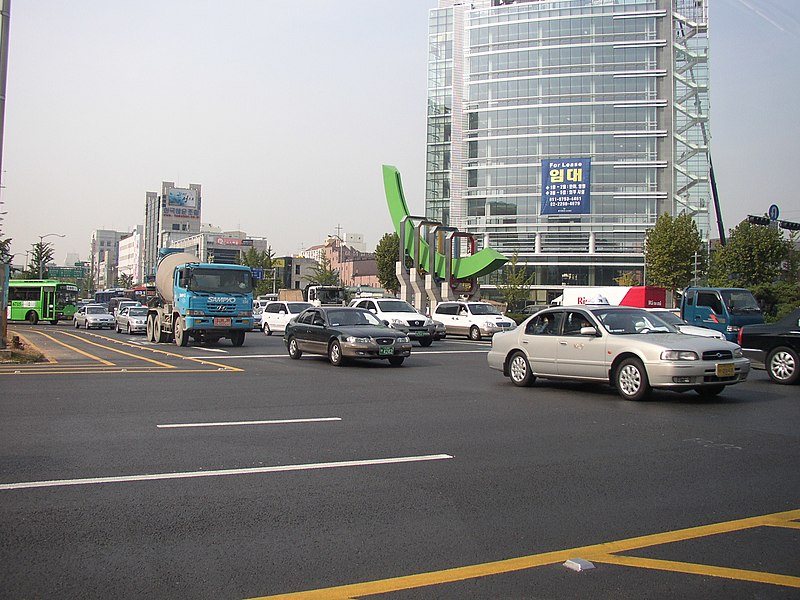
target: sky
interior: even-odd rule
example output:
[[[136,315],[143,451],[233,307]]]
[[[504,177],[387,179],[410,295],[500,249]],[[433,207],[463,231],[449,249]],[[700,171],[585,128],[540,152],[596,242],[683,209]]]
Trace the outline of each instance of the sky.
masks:
[[[277,256],[296,253],[334,234],[361,233],[370,251],[392,227],[383,193],[381,164],[391,164],[399,168],[411,213],[424,214],[425,131],[428,9],[437,7],[437,0],[305,0],[293,3],[270,0],[140,0],[132,4],[102,0],[16,0],[12,2],[0,213],[5,212],[0,235],[11,238],[15,264],[43,236],[53,246],[55,262],[63,264],[68,252],[87,260],[94,229],[132,230],[143,221],[145,193],[161,190],[161,181],[202,185],[202,222],[267,239]],[[782,219],[800,221],[800,194],[791,184],[800,165],[800,2],[796,0],[712,0],[710,6],[711,120],[712,152],[726,231],[750,214],[764,214],[772,203],[779,205]]]

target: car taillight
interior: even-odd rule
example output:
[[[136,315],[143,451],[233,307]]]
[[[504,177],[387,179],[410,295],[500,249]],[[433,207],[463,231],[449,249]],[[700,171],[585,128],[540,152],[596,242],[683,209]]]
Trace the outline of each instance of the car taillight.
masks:
[[[743,331],[744,329],[745,328],[741,327],[738,332],[737,341],[740,347],[742,346]]]

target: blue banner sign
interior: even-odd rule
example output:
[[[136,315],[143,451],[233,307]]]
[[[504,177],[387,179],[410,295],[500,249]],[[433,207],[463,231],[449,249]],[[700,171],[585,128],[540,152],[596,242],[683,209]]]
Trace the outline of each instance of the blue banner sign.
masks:
[[[542,160],[542,202],[541,215],[556,214],[588,214],[590,210],[590,158],[571,158],[570,159]]]

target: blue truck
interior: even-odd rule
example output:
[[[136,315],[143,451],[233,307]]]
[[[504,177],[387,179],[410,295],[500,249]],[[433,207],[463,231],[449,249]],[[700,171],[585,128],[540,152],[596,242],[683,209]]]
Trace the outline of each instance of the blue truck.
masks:
[[[152,342],[163,343],[172,341],[179,346],[186,346],[191,338],[198,342],[215,343],[224,337],[230,339],[233,346],[241,346],[244,342],[246,332],[252,329],[253,285],[251,268],[239,265],[201,263],[196,256],[176,249],[161,249],[155,279],[157,295],[148,302],[147,339]]]
[[[681,317],[690,325],[705,327],[722,332],[728,341],[736,342],[740,328],[747,325],[764,323],[763,314],[753,294],[748,289],[736,288],[690,287],[684,290],[681,301]]]

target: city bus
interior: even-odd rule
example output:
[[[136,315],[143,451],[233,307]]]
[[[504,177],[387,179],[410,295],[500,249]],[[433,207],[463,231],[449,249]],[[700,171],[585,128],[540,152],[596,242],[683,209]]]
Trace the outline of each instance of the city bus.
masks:
[[[17,280],[11,279],[9,283],[7,316],[9,321],[26,321],[35,325],[40,320],[45,320],[55,325],[59,320],[71,320],[75,312],[78,295],[78,288],[75,284],[53,280]]]

